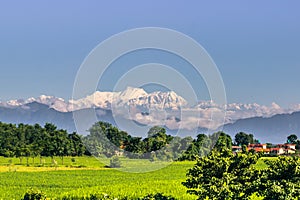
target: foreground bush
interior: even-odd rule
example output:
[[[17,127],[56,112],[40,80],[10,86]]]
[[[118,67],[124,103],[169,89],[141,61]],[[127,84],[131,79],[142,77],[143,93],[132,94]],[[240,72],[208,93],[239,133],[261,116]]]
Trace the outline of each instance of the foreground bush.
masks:
[[[30,189],[30,190],[26,192],[22,200],[46,200],[46,195],[42,192],[38,190],[36,190]]]
[[[115,198],[113,198],[106,194],[92,194],[87,197],[82,197],[66,196],[61,199],[63,200],[115,200]]]
[[[196,165],[187,172],[187,180],[182,184],[188,188],[187,192],[198,196],[198,199],[211,199],[209,200],[230,199],[241,200],[248,199],[252,196],[257,195],[266,200],[290,200],[299,199],[300,195],[300,157],[292,157],[282,156],[272,160],[263,160],[269,166],[265,169],[259,170],[254,167],[258,160],[259,154],[247,151],[245,147],[242,153],[233,154],[230,150],[225,148],[217,150],[215,149],[207,156],[198,158]]]
[[[126,197],[116,198],[108,195],[108,194],[103,193],[101,194],[90,194],[90,195],[86,197],[72,196],[66,196],[60,199],[63,200],[175,200],[175,198],[170,196],[166,196],[161,193],[153,194],[149,194],[143,197],[138,198]],[[23,200],[46,200],[46,195],[40,191],[35,191],[32,189],[25,193]]]
[[[156,193],[158,194],[150,194],[146,196],[141,199],[138,200],[175,200],[175,198],[170,196],[165,196],[161,193]]]
[[[266,199],[289,200],[295,199],[300,196],[300,161],[299,157],[280,157],[275,160],[267,160],[264,162],[269,166],[266,170],[262,170],[262,174],[260,183],[260,187],[258,193]]]
[[[110,166],[108,167],[115,168],[120,168],[121,166],[121,162],[118,156],[113,156],[110,160]]]
[[[227,147],[219,150],[215,149],[207,156],[199,158],[195,166],[187,172],[187,180],[182,184],[188,188],[188,193],[193,194],[198,196],[198,199],[208,199],[212,200],[225,199],[246,199],[253,195],[256,191],[259,180],[259,171],[255,169],[254,165],[256,164],[259,158],[259,154],[253,154],[249,152],[239,153],[235,156]]]

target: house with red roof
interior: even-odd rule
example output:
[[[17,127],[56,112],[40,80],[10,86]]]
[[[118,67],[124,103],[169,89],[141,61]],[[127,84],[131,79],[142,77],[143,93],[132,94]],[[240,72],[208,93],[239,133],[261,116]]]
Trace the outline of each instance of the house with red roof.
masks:
[[[256,152],[261,152],[265,154],[275,155],[292,154],[296,153],[296,145],[294,144],[281,144],[275,145],[270,148],[267,148],[267,144],[249,144],[247,147],[248,151],[253,150]],[[240,152],[242,149],[242,147],[238,146],[232,146],[232,151],[235,153]]]

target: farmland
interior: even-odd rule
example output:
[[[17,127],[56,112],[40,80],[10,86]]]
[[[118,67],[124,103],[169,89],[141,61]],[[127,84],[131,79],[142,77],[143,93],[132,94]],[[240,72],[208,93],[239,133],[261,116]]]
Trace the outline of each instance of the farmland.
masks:
[[[147,173],[129,173],[107,168],[93,157],[77,157],[75,163],[71,162],[71,158],[65,158],[65,166],[58,166],[55,171],[55,167],[50,167],[51,159],[46,157],[46,167],[29,167],[22,165],[18,165],[8,166],[10,158],[6,158],[0,157],[1,164],[0,183],[0,199],[20,199],[29,188],[36,188],[43,191],[49,198],[58,198],[66,195],[83,196],[92,193],[106,193],[116,197],[121,196],[140,197],[149,193],[163,192],[165,194],[174,196],[183,199],[193,199],[193,197],[186,194],[186,189],[180,183],[185,180],[185,171],[193,166],[193,162],[178,162],[160,170]],[[145,167],[151,163],[143,160]],[[13,159],[12,163],[18,163],[19,159]],[[139,160],[132,163],[132,169]],[[72,163],[75,167],[69,167]]]
[[[133,198],[143,196],[150,193],[156,193],[160,192],[166,195],[171,195],[179,199],[197,199],[193,196],[186,194],[186,188],[180,184],[186,179],[186,171],[193,166],[195,162],[190,161],[167,163],[163,164],[171,164],[166,167],[155,171],[144,173],[129,173],[114,169],[107,168],[94,157],[76,157],[74,163],[74,158],[68,157],[64,159],[64,166],[59,163],[60,159],[56,158],[59,166],[55,167],[51,164],[51,158],[44,158],[44,166],[40,166],[37,161],[40,159],[35,159],[36,164],[32,164],[32,159],[28,160],[30,166],[26,166],[24,159],[21,165],[19,159],[13,158],[6,158],[0,157],[0,199],[21,199],[22,195],[30,188],[38,189],[46,193],[48,198],[61,198],[64,196],[74,196],[78,197],[85,196],[89,194],[100,193],[105,193],[115,197],[119,197],[128,196]],[[154,163],[144,160],[137,160],[121,159],[122,163],[126,163],[128,168],[136,171],[135,166],[141,166],[148,167],[152,165],[160,165],[163,163],[155,162]],[[266,166],[261,159],[257,164],[257,168],[263,168]]]

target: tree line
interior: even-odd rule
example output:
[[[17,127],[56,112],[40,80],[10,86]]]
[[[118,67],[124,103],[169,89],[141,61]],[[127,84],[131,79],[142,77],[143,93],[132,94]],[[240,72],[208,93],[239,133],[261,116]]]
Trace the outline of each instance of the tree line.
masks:
[[[146,138],[138,137],[134,137],[123,131],[122,131],[108,123],[104,122],[98,122],[89,129],[90,134],[83,138],[83,142],[86,146],[88,151],[93,155],[98,156],[103,155],[110,157],[121,151],[124,155],[130,158],[142,158],[156,160],[154,159],[165,160],[195,160],[197,156],[203,156],[208,154],[214,146],[218,146],[223,145],[223,141],[225,141],[226,147],[231,149],[232,141],[231,137],[223,132],[217,132],[210,135],[200,134],[194,139],[190,136],[182,138],[177,136],[173,136],[166,133],[166,128],[155,126],[149,129]]]
[[[63,129],[59,129],[54,125],[50,123],[46,123],[43,127],[38,124],[33,125],[19,124],[8,124],[0,122],[0,156],[13,157],[18,157],[22,161],[23,158],[48,156],[50,157],[59,156],[63,159],[64,156],[77,156],[88,155],[112,157],[117,154],[121,154],[130,158],[138,158],[166,160],[194,160],[198,157],[207,155],[214,147],[218,148],[223,147],[230,149],[232,145],[247,145],[250,143],[259,143],[259,141],[251,134],[241,132],[236,134],[234,142],[228,134],[221,132],[217,132],[210,135],[202,134],[198,134],[196,138],[188,137],[183,138],[167,134],[165,128],[157,126],[150,128],[145,138],[132,136],[126,132],[121,130],[109,123],[99,121],[88,130],[89,134],[86,136],[82,136],[74,132],[70,133]],[[296,134],[288,137],[288,142],[293,143],[298,143]]]
[[[99,156],[103,155],[110,157],[120,153],[130,158],[140,158],[166,160],[193,160],[198,156],[206,155],[213,147],[219,137],[227,141],[228,148],[231,148],[231,137],[222,132],[218,132],[208,136],[204,134],[199,134],[194,140],[191,136],[183,138],[167,134],[164,128],[157,126],[150,128],[145,138],[132,136],[126,132],[119,129],[109,123],[100,121],[96,123],[90,128],[88,136],[82,136],[74,132],[69,134],[66,130],[56,128],[55,124],[47,123],[42,127],[38,124],[31,125],[25,124],[9,124],[0,122],[0,156],[11,157],[19,157],[21,163],[23,158],[32,158],[45,156],[50,157],[58,156],[62,158],[65,156],[75,156],[90,155]]]
[[[0,156],[11,157],[16,157],[20,158],[20,163],[25,156],[27,159],[32,156],[32,158],[45,156],[50,157],[59,156],[63,159],[64,156],[81,156],[87,152],[84,145],[82,142],[82,137],[74,132],[69,134],[66,130],[59,129],[54,125],[50,123],[46,123],[43,127],[38,124],[33,125],[23,124],[22,123],[17,125],[13,124],[8,124],[0,122]]]

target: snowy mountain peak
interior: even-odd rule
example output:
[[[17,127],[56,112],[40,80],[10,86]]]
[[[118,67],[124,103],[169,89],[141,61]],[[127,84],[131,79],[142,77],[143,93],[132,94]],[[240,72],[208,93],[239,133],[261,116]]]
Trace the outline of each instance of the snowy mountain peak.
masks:
[[[5,102],[0,102],[0,106],[10,108],[19,107],[24,108],[27,104],[35,102],[46,105],[49,107],[61,112],[69,112],[89,108],[100,108],[106,110],[112,110],[112,107],[116,109],[122,115],[128,115],[128,110],[130,107],[131,114],[131,118],[143,122],[143,120],[157,121],[157,123],[165,119],[156,117],[162,117],[155,113],[157,110],[158,114],[160,110],[170,111],[170,115],[175,115],[180,118],[180,112],[191,113],[187,126],[190,126],[190,122],[198,120],[198,117],[194,117],[194,115],[200,116],[202,127],[206,127],[212,115],[217,116],[223,116],[224,112],[226,112],[225,122],[230,123],[239,119],[243,119],[253,117],[270,117],[277,114],[291,113],[293,112],[300,111],[300,104],[290,108],[284,109],[274,102],[270,106],[260,105],[256,103],[250,104],[236,103],[232,103],[224,105],[219,105],[211,101],[202,101],[192,107],[188,103],[185,99],[173,91],[169,91],[165,92],[159,91],[148,93],[142,88],[127,87],[124,91],[117,92],[101,91],[96,91],[92,94],[81,99],[65,101],[64,99],[53,96],[42,95],[36,98],[31,97],[25,100],[12,100]],[[176,126],[180,123],[181,125],[185,123],[184,121],[178,122],[174,121]],[[150,113],[147,115],[142,115],[143,112]]]
[[[144,89],[140,88],[127,87],[122,93],[121,91],[120,98],[124,101],[130,101],[128,100],[133,99],[145,96],[148,94]]]

